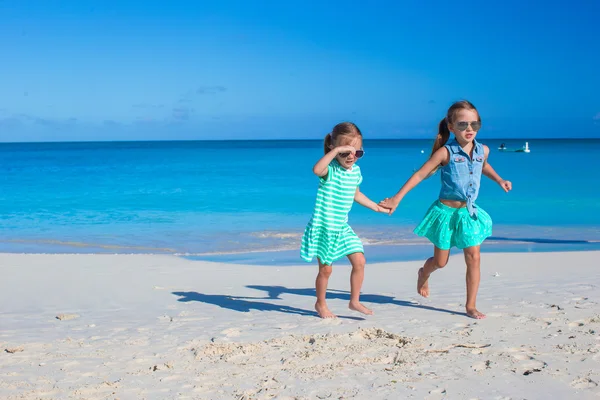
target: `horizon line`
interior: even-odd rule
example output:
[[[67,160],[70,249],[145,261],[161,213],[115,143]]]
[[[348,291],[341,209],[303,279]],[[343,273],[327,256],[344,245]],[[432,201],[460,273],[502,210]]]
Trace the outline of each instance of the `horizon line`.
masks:
[[[283,139],[275,138],[273,139],[152,139],[130,140],[88,140],[46,141],[28,141],[24,142],[14,141],[0,141],[0,145],[19,144],[66,144],[89,143],[150,143],[187,142],[262,142],[283,141],[287,142],[300,141],[323,141],[323,139],[316,139],[312,138],[306,139]],[[549,140],[600,140],[600,137],[563,137],[541,138],[504,138],[490,137],[483,140],[503,140],[507,141],[522,140],[530,141]],[[430,141],[436,138],[370,138],[363,140],[368,141]]]

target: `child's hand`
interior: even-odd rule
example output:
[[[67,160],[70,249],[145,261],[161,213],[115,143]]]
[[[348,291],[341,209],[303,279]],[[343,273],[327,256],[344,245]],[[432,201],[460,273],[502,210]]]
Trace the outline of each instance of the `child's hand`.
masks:
[[[392,215],[398,206],[400,202],[400,201],[393,197],[394,198],[385,198],[384,200],[380,201],[378,205],[388,210],[388,215]]]
[[[390,214],[390,209],[388,208],[383,207],[379,205],[377,205],[375,211],[378,212]]]
[[[341,146],[335,147],[333,150],[337,153],[335,154],[350,153],[353,155],[356,153],[356,149],[352,146],[348,145],[343,145],[345,146]]]
[[[503,180],[498,183],[505,192],[510,192],[508,191],[512,190],[512,184],[510,181],[506,180]]]

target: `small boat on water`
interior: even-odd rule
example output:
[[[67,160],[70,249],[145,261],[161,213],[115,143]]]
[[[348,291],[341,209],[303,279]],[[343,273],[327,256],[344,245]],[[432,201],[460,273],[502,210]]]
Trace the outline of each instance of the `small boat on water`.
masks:
[[[499,151],[508,152],[517,152],[530,153],[528,142],[526,142],[524,146],[520,149],[509,149],[503,142],[498,148]]]
[[[520,152],[529,153],[530,151],[528,144],[528,142],[526,142],[524,147],[522,149],[518,149],[514,151],[516,152]]]

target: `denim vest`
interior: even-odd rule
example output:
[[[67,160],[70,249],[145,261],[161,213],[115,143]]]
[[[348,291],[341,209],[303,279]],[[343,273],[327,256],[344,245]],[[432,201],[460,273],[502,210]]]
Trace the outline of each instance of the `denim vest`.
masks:
[[[440,168],[442,185],[439,196],[440,199],[463,201],[467,202],[467,208],[472,218],[477,219],[477,211],[475,205],[475,201],[478,196],[483,165],[485,160],[484,149],[483,145],[474,140],[473,159],[463,150],[455,139],[445,145],[449,152],[450,158],[448,164]]]

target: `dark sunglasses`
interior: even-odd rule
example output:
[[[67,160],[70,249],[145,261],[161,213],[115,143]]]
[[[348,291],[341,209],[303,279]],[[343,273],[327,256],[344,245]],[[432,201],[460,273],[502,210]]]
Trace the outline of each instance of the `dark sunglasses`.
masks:
[[[355,153],[355,157],[358,159],[363,157],[365,152],[363,151],[365,150],[356,150]],[[347,158],[351,153],[347,152],[345,153],[339,153],[338,155],[343,158]]]
[[[459,131],[464,131],[468,128],[469,124],[473,130],[474,131],[478,131],[481,127],[481,122],[479,121],[473,121],[469,122],[465,121],[461,121],[454,124]]]

